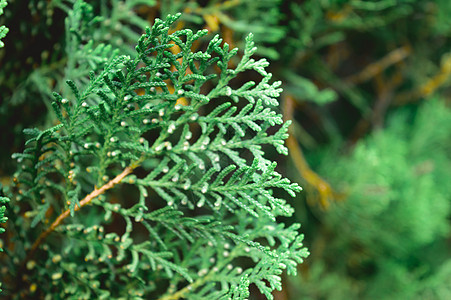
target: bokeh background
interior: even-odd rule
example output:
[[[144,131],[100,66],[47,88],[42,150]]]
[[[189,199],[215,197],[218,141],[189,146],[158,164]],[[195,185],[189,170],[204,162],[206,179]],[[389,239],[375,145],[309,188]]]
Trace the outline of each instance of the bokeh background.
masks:
[[[66,78],[83,83],[88,75],[79,71],[82,64],[93,64],[114,47],[126,54],[134,52],[133,46],[145,27],[153,23],[154,18],[182,12],[176,28],[207,29],[222,36],[231,46],[241,48],[248,33],[253,32],[259,56],[269,58],[273,79],[282,81],[284,91],[280,101],[280,111],[293,122],[287,142],[290,152],[288,157],[273,156],[281,172],[305,188],[292,203],[297,213],[289,222],[301,222],[311,256],[300,266],[299,277],[285,279],[283,291],[274,294],[276,300],[299,299],[451,299],[451,78],[451,0],[307,0],[303,1],[261,0],[198,1],[180,0],[108,0],[90,1],[92,7],[77,15],[70,13],[78,1],[48,0],[15,1],[9,3],[0,19],[10,30],[0,51],[0,183],[9,186],[15,167],[11,154],[22,150],[24,142],[23,129],[29,127],[43,127],[56,121],[51,112],[52,91],[63,91]],[[103,43],[102,52],[86,51],[89,47],[96,49]]]

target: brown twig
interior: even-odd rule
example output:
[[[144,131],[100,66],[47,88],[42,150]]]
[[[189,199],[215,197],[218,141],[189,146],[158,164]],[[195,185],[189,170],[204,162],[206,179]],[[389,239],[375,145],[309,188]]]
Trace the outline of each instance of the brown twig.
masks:
[[[299,173],[305,179],[308,184],[312,186],[318,191],[319,195],[319,202],[322,208],[326,209],[329,205],[329,201],[333,199],[338,199],[339,197],[337,193],[333,189],[328,182],[327,182],[311,169],[308,164],[303,154],[302,150],[297,141],[289,130],[290,134],[286,141],[287,146],[289,150],[290,156],[293,160],[295,166]],[[286,96],[284,100],[284,119],[292,119],[293,113],[294,99],[290,96]]]
[[[403,46],[392,51],[385,56],[379,60],[366,66],[363,70],[356,74],[345,78],[345,82],[351,84],[357,84],[362,83],[369,80],[379,74],[384,70],[393,65],[398,63],[408,57],[411,52],[411,48],[408,46]]]
[[[104,193],[108,190],[112,188],[119,183],[128,175],[133,171],[133,167],[129,166],[124,169],[121,173],[100,188],[96,188],[89,194],[83,199],[79,203],[81,204],[75,206],[74,211],[77,211],[88,204],[94,199]],[[30,249],[23,263],[23,267],[32,258],[35,252],[44,239],[58,227],[70,214],[70,209],[68,209],[57,217],[47,230],[41,233]]]
[[[398,86],[402,83],[402,70],[398,68],[395,73],[391,76],[389,80],[385,79],[382,73],[375,75],[376,93],[376,100],[372,110],[365,114],[363,116],[357,123],[354,129],[348,139],[347,146],[349,147],[353,145],[372,128],[375,129],[382,129],[384,123],[385,115],[389,107],[393,103],[394,92]]]
[[[169,294],[165,295],[158,299],[159,300],[177,300],[181,298],[184,298],[186,294],[202,285],[204,283],[208,281],[210,277],[215,271],[211,271],[209,274],[196,280],[196,281],[188,285],[176,292],[172,294]]]
[[[443,58],[440,67],[440,69],[437,73],[418,88],[414,90],[399,94],[395,99],[394,102],[395,105],[404,105],[408,103],[416,101],[422,98],[430,95],[435,92],[438,88],[442,87],[449,83],[449,79],[451,76],[451,55],[448,55]]]

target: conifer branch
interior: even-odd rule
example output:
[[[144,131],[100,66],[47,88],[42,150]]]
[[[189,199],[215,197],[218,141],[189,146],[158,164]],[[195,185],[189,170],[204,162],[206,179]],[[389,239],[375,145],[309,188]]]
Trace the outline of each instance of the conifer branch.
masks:
[[[177,300],[181,298],[185,297],[185,295],[194,289],[200,286],[204,283],[209,280],[208,275],[204,277],[203,277],[188,285],[174,293],[166,295],[158,299],[159,300]]]
[[[238,49],[232,49],[217,36],[205,43],[201,40],[208,31],[179,30],[170,34],[170,27],[181,16],[177,14],[155,22],[139,39],[133,55],[117,55],[105,47],[95,48],[93,44],[85,44],[88,53],[105,57],[99,68],[89,71],[89,81],[66,80],[71,94],[55,93],[52,108],[60,123],[46,130],[32,129],[25,132],[31,136],[24,151],[13,156],[23,166],[17,171],[18,200],[26,199],[31,205],[25,216],[28,227],[44,229],[24,257],[17,276],[21,281],[16,289],[27,289],[25,284],[41,280],[33,270],[33,265],[44,263],[32,258],[40,248],[51,258],[57,253],[83,262],[64,266],[56,263],[48,277],[58,285],[71,285],[73,290],[64,290],[65,297],[96,298],[101,294],[116,297],[129,295],[175,299],[195,296],[200,292],[205,299],[218,299],[228,295],[245,295],[251,283],[256,283],[261,291],[267,295],[280,286],[282,269],[294,274],[293,268],[309,254],[303,250],[298,225],[287,227],[277,221],[277,216],[292,216],[293,208],[274,191],[284,191],[293,198],[302,188],[275,171],[276,165],[261,148],[268,144],[281,154],[288,154],[284,144],[290,122],[283,123],[282,116],[277,110],[281,82],[271,82],[272,75],[265,70],[269,63],[264,59],[256,60],[251,57],[256,51],[252,33],[247,37],[243,56],[238,56]],[[121,197],[116,201],[92,201],[127,178],[130,185],[139,190],[139,197]],[[229,83],[242,72],[254,72],[258,77],[237,87]],[[250,257],[256,266],[240,266],[231,259],[239,257]],[[45,239],[55,230],[66,239],[60,244]],[[44,223],[48,216],[49,208],[60,213],[49,227]],[[167,291],[141,282],[164,282],[171,284]],[[90,6],[79,1],[76,7],[78,14],[89,13]],[[90,203],[98,207],[86,214],[75,213]],[[141,176],[129,176],[138,165],[143,167]],[[112,276],[108,284],[101,283],[107,271]],[[90,282],[77,278],[78,274],[89,274]],[[239,61],[232,70],[229,63],[233,60]],[[129,289],[123,290],[122,281],[128,282]],[[204,51],[193,43],[203,43]],[[153,193],[151,206],[146,199]],[[270,128],[281,125],[274,134]],[[32,288],[24,296],[35,293]],[[267,279],[271,287],[263,284]],[[74,27],[78,17],[73,17]]]
[[[79,202],[81,204],[75,206],[74,211],[78,211],[83,207],[89,204],[92,200],[101,195],[121,182],[127,175],[131,174],[134,168],[128,165],[121,173],[111,180],[99,188],[95,188],[92,192]],[[41,234],[36,240],[33,244],[28,253],[24,263],[25,264],[32,258],[35,252],[39,246],[47,236],[51,234],[71,213],[70,209],[66,209],[61,215],[59,215],[49,227],[48,229],[41,233]]]
[[[9,30],[6,26],[2,25],[1,27],[0,25],[0,48],[4,47],[4,43],[2,42],[2,38],[4,38],[8,32]],[[4,14],[3,13],[3,9],[7,4],[8,3],[4,0],[0,0],[0,15]]]

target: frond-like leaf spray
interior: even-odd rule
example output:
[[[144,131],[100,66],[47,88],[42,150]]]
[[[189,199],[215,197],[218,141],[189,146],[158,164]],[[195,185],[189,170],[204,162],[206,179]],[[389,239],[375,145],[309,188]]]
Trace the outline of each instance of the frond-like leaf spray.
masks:
[[[104,70],[90,73],[88,84],[82,89],[72,80],[67,81],[71,95],[54,94],[53,110],[60,123],[46,130],[32,129],[25,132],[30,136],[24,153],[14,155],[21,166],[16,175],[20,193],[16,201],[27,203],[24,213],[16,215],[14,225],[18,231],[35,236],[35,243],[15,254],[18,280],[15,288],[29,297],[43,296],[84,299],[135,297],[139,299],[243,299],[248,296],[249,285],[255,284],[268,299],[274,289],[281,289],[280,275],[285,268],[292,274],[308,253],[303,246],[298,223],[287,227],[277,221],[277,216],[290,216],[294,211],[288,203],[277,196],[284,191],[292,196],[302,188],[275,172],[276,164],[267,158],[262,146],[271,145],[281,154],[288,153],[284,145],[288,123],[283,124],[282,116],[275,111],[281,91],[279,82],[271,82],[271,74],[265,70],[269,63],[264,59],[256,60],[251,57],[257,49],[249,34],[242,58],[216,35],[208,42],[206,29],[196,32],[186,29],[170,33],[170,27],[180,15],[170,16],[164,21],[159,19],[139,38],[134,56],[117,55],[110,57]],[[248,76],[254,80],[237,87],[233,80],[236,76]],[[270,134],[268,129],[279,126],[275,134]]]

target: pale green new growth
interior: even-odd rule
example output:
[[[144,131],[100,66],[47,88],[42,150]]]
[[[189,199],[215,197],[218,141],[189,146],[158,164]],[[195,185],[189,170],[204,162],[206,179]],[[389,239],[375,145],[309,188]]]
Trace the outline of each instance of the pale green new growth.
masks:
[[[1,40],[1,39],[5,37],[9,30],[6,26],[2,25],[3,26],[0,26],[0,48],[4,47],[4,43]],[[0,15],[4,14],[3,13],[3,9],[5,8],[7,4],[6,0],[0,0]]]
[[[0,47],[1,49],[4,45],[4,44],[1,40],[1,39],[5,37],[9,30],[6,26],[2,25],[3,26],[0,26]],[[6,0],[0,0],[0,15],[4,14],[3,13],[3,8],[6,7],[7,3]]]
[[[287,227],[275,220],[279,216],[290,216],[294,210],[278,194],[294,196],[301,188],[275,171],[276,164],[266,158],[262,146],[271,145],[281,154],[288,154],[284,143],[289,123],[283,124],[282,116],[275,111],[280,93],[280,82],[271,82],[266,59],[256,60],[251,58],[257,48],[249,34],[242,58],[217,36],[207,42],[206,50],[193,52],[193,43],[205,43],[206,30],[195,32],[185,29],[169,34],[169,27],[178,19],[177,14],[155,22],[138,41],[135,55],[118,55],[106,46],[92,48],[92,60],[103,57],[104,70],[94,69],[83,89],[72,80],[66,81],[73,94],[63,95],[54,92],[55,100],[52,106],[60,123],[46,130],[31,129],[25,132],[31,137],[24,152],[14,156],[22,166],[17,176],[22,196],[31,208],[22,216],[17,215],[16,223],[37,235],[35,245],[25,245],[26,252],[17,254],[24,266],[32,262],[37,266],[25,271],[27,279],[17,287],[27,291],[30,284],[36,283],[40,294],[87,299],[115,299],[132,296],[136,299],[246,299],[249,295],[249,285],[254,283],[267,298],[272,299],[271,291],[281,289],[281,273],[286,269],[290,275],[296,274],[296,266],[309,254],[303,246],[298,223]],[[260,80],[237,86],[232,80],[241,74]],[[268,134],[268,128],[279,126],[275,134]],[[35,269],[48,270],[39,274]],[[94,47],[88,43],[82,47]]]

